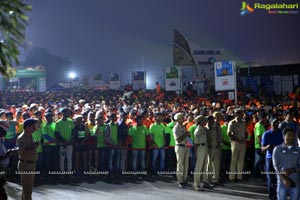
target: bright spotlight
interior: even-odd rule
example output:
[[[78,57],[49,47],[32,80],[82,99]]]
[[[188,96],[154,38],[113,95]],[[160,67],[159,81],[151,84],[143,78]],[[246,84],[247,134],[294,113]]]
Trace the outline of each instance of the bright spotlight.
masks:
[[[76,77],[76,73],[74,72],[70,72],[68,76],[69,76],[70,79],[75,79]]]

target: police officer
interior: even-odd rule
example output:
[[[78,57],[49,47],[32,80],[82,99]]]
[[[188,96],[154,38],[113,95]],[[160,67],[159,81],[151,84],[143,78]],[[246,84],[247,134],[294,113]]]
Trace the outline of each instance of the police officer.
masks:
[[[177,175],[178,185],[181,189],[182,188],[189,185],[187,183],[187,179],[189,160],[189,150],[187,146],[186,147],[187,139],[187,138],[189,134],[186,130],[185,126],[183,126],[184,118],[183,114],[181,113],[177,113],[174,117],[176,123],[173,129],[173,133],[176,145],[175,146],[175,150],[177,161]]]
[[[228,130],[227,133],[231,140],[231,144],[232,156],[230,166],[229,179],[230,181],[234,181],[237,176],[237,180],[242,180],[243,178],[242,173],[244,165],[244,161],[246,149],[246,140],[248,135],[246,131],[246,124],[244,120],[243,119],[243,111],[240,109],[236,109],[234,110],[235,114],[235,118],[229,122],[228,126]]]
[[[204,182],[207,182],[208,180],[206,172],[207,156],[208,152],[207,141],[207,131],[205,127],[206,123],[206,118],[202,115],[200,115],[195,118],[195,121],[197,126],[194,132],[194,152],[196,159],[196,163],[194,173],[194,189],[197,191],[201,190],[204,186]]]
[[[219,184],[220,169],[221,151],[221,145],[222,139],[221,130],[219,125],[218,123],[220,122],[215,122],[213,116],[208,116],[207,130],[208,132],[208,146],[209,144],[208,153],[208,163],[207,168],[208,166],[208,171],[213,173],[209,173],[210,181],[214,184]]]
[[[22,187],[22,195],[21,199],[24,200],[31,200],[32,190],[33,186],[36,167],[36,163],[38,158],[37,147],[38,147],[38,143],[34,143],[33,139],[32,134],[36,129],[36,125],[38,121],[38,120],[31,118],[24,120],[23,126],[24,130],[18,137],[16,143],[17,143],[19,158],[18,166],[18,170],[20,175]]]

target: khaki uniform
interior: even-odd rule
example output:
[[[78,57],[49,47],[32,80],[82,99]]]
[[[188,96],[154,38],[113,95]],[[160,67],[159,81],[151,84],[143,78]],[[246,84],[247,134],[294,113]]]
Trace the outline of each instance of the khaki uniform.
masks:
[[[196,150],[196,161],[194,175],[194,186],[197,187],[203,187],[204,183],[208,181],[207,170],[206,171],[207,157],[208,152],[207,139],[207,130],[203,127],[198,125],[195,131],[194,132],[194,148],[198,148]]]
[[[179,142],[178,143],[178,138],[186,134],[186,129],[183,125],[176,123],[176,124],[173,129],[173,133],[176,145],[175,146],[175,152],[177,160],[177,179],[179,183],[185,183],[187,180],[188,171],[189,161],[189,150],[186,146],[187,139],[185,138],[183,141]]]
[[[18,151],[19,155],[18,170],[20,174],[22,187],[22,195],[21,199],[24,200],[31,200],[32,190],[34,182],[34,179],[36,171],[36,162],[38,158],[37,148],[36,147],[33,140],[32,136],[29,134],[24,134],[24,132],[18,136],[16,143],[19,148]]]
[[[207,171],[211,173],[209,173],[209,178],[211,182],[216,183],[220,182],[219,181],[220,173],[221,151],[221,145],[222,139],[221,130],[219,125],[215,125],[209,129],[207,129],[208,133],[208,154]]]
[[[243,120],[238,122],[237,119],[233,119],[233,120],[229,122],[228,127],[228,132],[227,130],[228,135],[233,135],[237,139],[242,140],[242,142],[232,141],[231,142],[232,157],[231,159],[229,177],[230,180],[234,180],[237,174],[237,179],[242,179],[242,173],[244,165],[244,161],[246,149],[246,124]]]

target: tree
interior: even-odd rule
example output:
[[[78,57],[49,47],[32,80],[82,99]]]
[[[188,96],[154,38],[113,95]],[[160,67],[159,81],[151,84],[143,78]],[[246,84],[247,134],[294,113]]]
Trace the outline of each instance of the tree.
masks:
[[[40,47],[36,48],[31,48],[28,52],[26,56],[26,60],[25,61],[21,63],[21,65],[28,66],[32,66],[41,65],[45,66],[47,77],[47,85],[53,85],[59,82],[61,82],[65,80],[67,71],[63,71],[66,70],[70,70],[65,66],[71,66],[71,61],[67,58],[56,55],[50,52],[47,49]]]
[[[10,78],[15,75],[15,71],[12,67],[19,64],[18,56],[20,55],[19,48],[21,47],[25,47],[25,29],[27,24],[28,18],[25,12],[29,11],[33,8],[24,2],[24,0],[1,0],[0,3],[0,73],[6,77]]]

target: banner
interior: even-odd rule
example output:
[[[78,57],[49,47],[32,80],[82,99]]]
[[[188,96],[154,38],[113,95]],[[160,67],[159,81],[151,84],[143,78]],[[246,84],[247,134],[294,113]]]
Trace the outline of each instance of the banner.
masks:
[[[105,81],[102,76],[102,74],[95,74],[93,79],[91,79],[91,87],[98,90],[108,90],[109,88],[109,82]]]
[[[226,61],[222,62],[216,62],[214,63],[215,81],[215,90],[217,91],[234,90],[236,85],[234,75],[235,77],[235,70],[234,72],[235,62],[233,61]]]
[[[112,73],[114,74],[110,74],[110,89],[114,89],[116,90],[120,88],[120,74],[116,73]]]
[[[259,87],[258,86],[257,79],[256,81],[255,77],[246,77],[245,84],[244,86],[249,88],[255,96],[258,96]]]
[[[281,94],[282,90],[281,79],[281,75],[273,75],[274,90],[275,94],[277,95]]]
[[[40,92],[45,92],[46,90],[46,78],[38,78],[38,86],[37,91]]]
[[[284,94],[293,92],[293,76],[283,76],[281,77],[282,93]]]
[[[132,73],[132,80],[133,90],[139,90],[140,88],[144,90],[146,89],[146,72],[144,71],[136,71]]]
[[[293,74],[294,85],[297,86],[298,86],[298,81],[299,83],[298,78],[298,74]]]
[[[262,75],[264,76],[260,76],[260,83],[261,81],[260,87],[262,90],[264,94],[268,95],[272,95],[274,90],[274,87],[272,79],[271,81],[272,76],[268,75]]]
[[[180,68],[178,67],[173,66],[171,67],[166,67],[165,76],[165,90],[168,91],[180,91],[181,89],[181,83]]]

